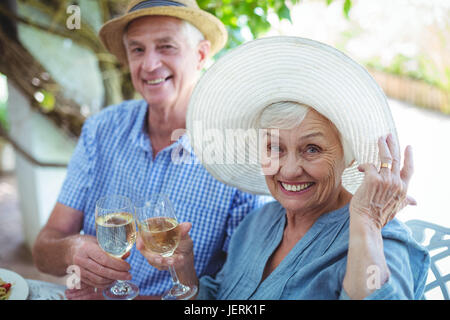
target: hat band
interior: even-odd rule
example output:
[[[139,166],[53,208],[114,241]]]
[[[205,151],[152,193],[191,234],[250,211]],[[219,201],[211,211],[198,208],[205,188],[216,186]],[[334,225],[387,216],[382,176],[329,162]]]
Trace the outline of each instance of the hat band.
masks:
[[[185,7],[187,6],[183,4],[175,1],[163,0],[148,0],[140,3],[135,6],[129,10],[129,13],[137,10],[154,7],[165,6],[180,6]]]

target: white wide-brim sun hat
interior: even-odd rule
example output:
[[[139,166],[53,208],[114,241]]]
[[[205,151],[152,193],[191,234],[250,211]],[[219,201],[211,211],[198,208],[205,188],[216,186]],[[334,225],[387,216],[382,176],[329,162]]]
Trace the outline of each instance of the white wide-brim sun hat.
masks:
[[[275,102],[290,101],[308,105],[332,121],[353,152],[354,161],[352,165],[345,169],[342,176],[342,184],[349,191],[354,193],[363,180],[363,173],[358,171],[357,166],[363,163],[372,163],[379,168],[378,138],[391,133],[397,141],[397,134],[391,112],[385,94],[366,69],[338,50],[328,45],[305,38],[285,36],[277,36],[250,41],[229,52],[221,58],[204,73],[193,92],[188,109],[186,125],[193,151],[209,173],[218,180],[243,191],[255,194],[270,194],[260,164],[254,162],[255,156],[250,152],[258,152],[258,138],[248,133],[244,145],[237,143],[235,139],[227,139],[227,132],[234,132],[241,136],[253,129],[258,129],[257,120],[264,109]]]

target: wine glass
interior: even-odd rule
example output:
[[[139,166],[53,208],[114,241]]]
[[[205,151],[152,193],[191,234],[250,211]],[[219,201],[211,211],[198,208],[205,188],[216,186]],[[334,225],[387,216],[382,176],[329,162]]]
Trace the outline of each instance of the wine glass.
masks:
[[[135,210],[139,233],[143,241],[145,248],[164,257],[168,257],[172,256],[180,241],[180,231],[178,222],[172,205],[168,197],[163,194],[153,194],[153,195],[135,202]],[[173,284],[171,289],[164,293],[162,297],[163,300],[187,300],[196,294],[197,290],[197,286],[193,285],[190,286],[180,283],[179,279],[173,266],[169,266],[169,271],[171,275]]]
[[[130,199],[124,196],[116,195],[104,196],[96,202],[95,218],[97,239],[99,246],[112,257],[121,259],[124,255],[130,251],[136,239],[136,229],[135,220],[132,203]],[[136,297],[139,293],[139,288],[134,284],[130,282],[121,280],[117,280],[109,286],[103,290],[103,294],[106,299],[115,300],[130,300]]]

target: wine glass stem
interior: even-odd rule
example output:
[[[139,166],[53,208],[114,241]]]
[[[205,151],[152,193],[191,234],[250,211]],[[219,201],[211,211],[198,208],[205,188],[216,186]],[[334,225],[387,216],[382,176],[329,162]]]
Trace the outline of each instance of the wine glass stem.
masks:
[[[171,275],[173,283],[175,284],[173,285],[178,285],[180,283],[176,272],[174,267],[173,266],[169,266],[169,271]]]

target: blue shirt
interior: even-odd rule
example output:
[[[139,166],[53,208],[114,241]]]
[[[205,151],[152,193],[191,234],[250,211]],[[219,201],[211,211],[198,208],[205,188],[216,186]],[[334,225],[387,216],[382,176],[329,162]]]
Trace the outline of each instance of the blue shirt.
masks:
[[[271,202],[247,215],[235,232],[231,240],[226,263],[216,277],[206,276],[201,278],[198,299],[255,299],[259,300],[298,299],[349,299],[343,288],[342,284],[346,269],[347,255],[349,240],[349,205],[320,216],[313,225],[281,262],[264,281],[260,283],[266,262],[282,240],[286,219],[285,209],[277,202]],[[391,275],[388,281],[365,299],[422,299],[430,261],[428,252],[413,239],[409,230],[405,225],[395,218],[382,229],[384,252]]]
[[[157,154],[154,160],[151,142],[147,133],[147,102],[141,101],[128,101],[118,105],[109,107],[85,121],[80,138],[68,167],[67,175],[57,201],[65,205],[84,212],[83,232],[95,236],[95,202],[102,196],[116,194],[127,196],[133,201],[154,193],[166,193],[172,202],[179,222],[192,222],[190,235],[194,243],[195,267],[199,274],[214,274],[223,264],[222,252],[227,250],[229,239],[235,228],[247,213],[266,202],[267,197],[259,197],[239,191],[215,180],[196,159],[185,135]],[[171,286],[169,271],[160,271],[152,267],[134,246],[127,261],[131,264],[132,281],[139,286],[141,295],[160,295]],[[178,162],[179,158],[186,159],[195,159],[189,163]]]

